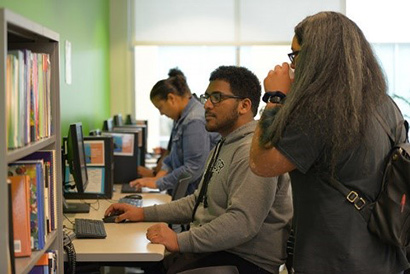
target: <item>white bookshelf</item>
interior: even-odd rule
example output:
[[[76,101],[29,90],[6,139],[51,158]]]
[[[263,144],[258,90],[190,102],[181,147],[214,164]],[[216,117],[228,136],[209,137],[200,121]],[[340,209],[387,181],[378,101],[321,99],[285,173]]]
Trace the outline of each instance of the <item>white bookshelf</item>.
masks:
[[[51,249],[58,251],[58,272],[63,274],[62,213],[62,188],[60,180],[61,176],[61,155],[60,150],[61,146],[60,121],[59,74],[59,34],[46,28],[11,11],[6,9],[0,9],[0,67],[0,118],[0,199],[0,273],[8,273],[10,268],[9,252],[8,248],[9,244],[8,211],[7,178],[8,164],[41,149],[52,149],[56,151],[56,161],[55,169],[56,175],[57,203],[56,207],[57,213],[57,229],[47,236],[45,247],[42,251],[34,251],[30,257],[19,258],[15,258],[16,273],[28,273],[46,250]],[[51,136],[40,140],[18,149],[8,150],[7,145],[6,96],[6,58],[8,50],[13,50],[16,49],[28,49],[34,52],[45,53],[49,54],[51,67],[51,124],[52,132]]]

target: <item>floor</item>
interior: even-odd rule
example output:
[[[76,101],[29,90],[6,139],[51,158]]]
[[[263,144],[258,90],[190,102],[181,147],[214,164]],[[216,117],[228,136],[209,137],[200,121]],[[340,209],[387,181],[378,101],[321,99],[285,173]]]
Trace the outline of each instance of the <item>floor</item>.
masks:
[[[103,272],[102,270],[101,274],[142,274],[144,273],[143,270],[137,268],[123,267],[104,267]],[[280,274],[289,274],[284,266],[280,272]]]

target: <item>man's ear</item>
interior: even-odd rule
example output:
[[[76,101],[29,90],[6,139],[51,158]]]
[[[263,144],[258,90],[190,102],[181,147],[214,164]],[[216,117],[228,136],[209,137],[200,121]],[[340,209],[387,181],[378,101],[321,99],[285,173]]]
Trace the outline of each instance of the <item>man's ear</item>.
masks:
[[[238,110],[240,114],[245,114],[251,111],[252,111],[252,103],[250,99],[249,98],[245,98],[240,101],[239,108]]]

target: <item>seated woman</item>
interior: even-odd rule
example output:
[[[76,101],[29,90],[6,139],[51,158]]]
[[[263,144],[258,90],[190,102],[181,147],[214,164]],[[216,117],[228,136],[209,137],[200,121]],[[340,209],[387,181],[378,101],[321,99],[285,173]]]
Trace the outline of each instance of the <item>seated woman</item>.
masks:
[[[183,174],[188,174],[191,178],[187,191],[187,195],[193,193],[199,182],[209,152],[219,139],[219,134],[209,133],[205,128],[204,106],[196,99],[192,95],[184,75],[180,70],[175,68],[170,70],[168,79],[161,80],[155,84],[151,91],[150,96],[151,101],[161,114],[173,119],[174,123],[170,139],[170,152],[164,159],[162,163],[161,170],[153,177],[140,178],[130,182],[130,185],[139,188],[143,187],[156,188],[171,192],[177,183],[179,177]]]

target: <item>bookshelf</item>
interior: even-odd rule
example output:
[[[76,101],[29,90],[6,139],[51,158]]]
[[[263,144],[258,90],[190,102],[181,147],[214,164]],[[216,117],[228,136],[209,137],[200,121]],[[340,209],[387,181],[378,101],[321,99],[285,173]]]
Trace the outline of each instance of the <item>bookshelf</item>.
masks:
[[[0,8],[0,13],[0,63],[1,67],[0,80],[0,115],[1,119],[0,128],[0,215],[2,219],[0,223],[0,273],[8,273],[11,266],[9,247],[9,238],[8,209],[9,211],[7,188],[8,165],[39,150],[55,150],[55,169],[56,179],[55,183],[57,201],[55,205],[57,212],[56,225],[56,229],[47,234],[44,248],[38,251],[33,251],[30,257],[15,258],[15,267],[16,273],[28,273],[44,253],[48,249],[56,250],[58,254],[57,260],[59,272],[61,272],[63,268],[62,201],[62,189],[60,180],[61,176],[61,155],[60,151],[61,145],[60,123],[59,72],[59,34],[52,31],[7,9]],[[45,137],[14,149],[8,149],[7,136],[7,114],[6,78],[7,54],[9,50],[27,49],[37,53],[44,53],[49,55],[51,69],[50,78],[50,133]]]

